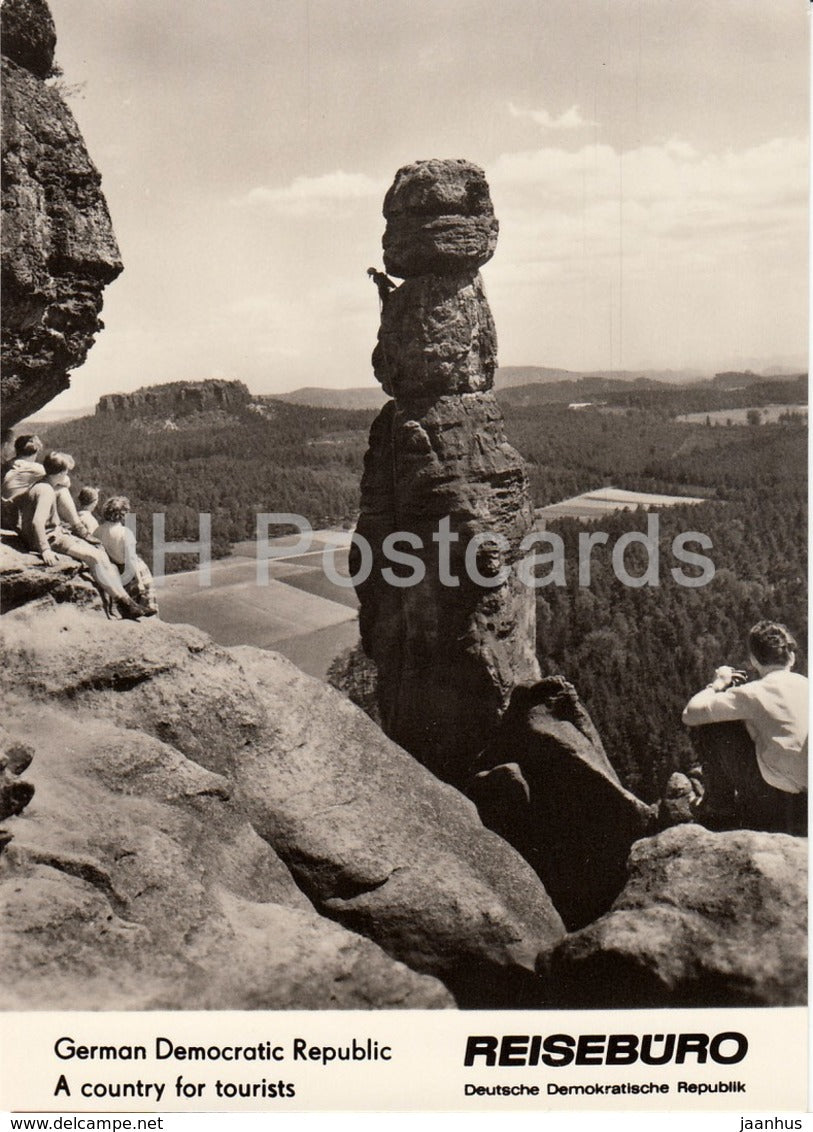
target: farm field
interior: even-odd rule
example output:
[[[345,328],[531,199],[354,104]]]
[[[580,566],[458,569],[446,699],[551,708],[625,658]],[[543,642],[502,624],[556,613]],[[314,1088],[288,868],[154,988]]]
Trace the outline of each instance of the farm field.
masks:
[[[201,587],[196,569],[167,576],[158,591],[162,619],[174,623],[189,623],[208,632],[218,643],[228,646],[246,644],[278,651],[310,675],[323,679],[335,654],[355,644],[358,639],[357,602],[354,589],[335,585],[324,573],[322,556],[325,548],[335,549],[334,560],[337,572],[346,577],[350,531],[314,531],[308,551],[295,553],[297,536],[286,536],[268,541],[273,557],[268,560],[268,584],[258,584],[255,545],[252,541],[239,542],[230,556],[211,563],[211,585]]]
[[[742,425],[748,423],[748,413],[756,411],[760,413],[761,423],[766,424],[777,423],[782,416],[790,413],[802,415],[806,418],[808,413],[808,404],[776,404],[778,405],[757,406],[749,408],[734,408],[684,414],[676,417],[677,422],[691,424],[704,424],[709,420],[712,426]]]
[[[556,520],[569,518],[585,520],[596,520],[604,515],[620,511],[633,510],[640,507],[646,510],[688,504],[699,504],[707,501],[701,498],[629,491],[611,487],[603,487],[534,510],[537,523],[545,523]]]

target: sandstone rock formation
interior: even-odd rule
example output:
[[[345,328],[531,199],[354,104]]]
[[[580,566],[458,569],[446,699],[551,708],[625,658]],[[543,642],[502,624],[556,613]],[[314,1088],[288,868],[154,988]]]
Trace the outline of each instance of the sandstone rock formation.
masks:
[[[542,1000],[534,962],[564,938],[564,929],[535,873],[503,840],[483,828],[471,803],[386,739],[366,715],[331,689],[307,677],[281,657],[255,649],[222,650],[196,629],[155,623],[107,622],[98,612],[66,605],[18,609],[3,618],[5,664],[0,683],[16,728],[36,734],[36,757],[27,774],[38,790],[27,812],[9,820],[18,908],[28,906],[29,881],[44,885],[30,910],[42,934],[19,943],[21,977],[39,961],[33,939],[51,939],[64,919],[76,925],[75,949],[87,966],[85,1002],[143,1004],[135,985],[150,954],[156,976],[143,992],[153,1004],[247,1006],[249,976],[214,982],[206,993],[183,965],[193,954],[207,973],[232,949],[251,973],[265,963],[277,931],[293,951],[297,924],[302,928],[301,951],[327,956],[322,986],[328,1003],[350,1005],[332,985],[338,954],[365,960],[359,945],[320,937],[316,912],[369,939],[412,971],[442,979],[460,1005],[476,1006],[538,1005]],[[380,985],[376,1005],[443,1003],[436,984],[413,984],[401,969],[389,980],[377,959],[369,978]],[[54,979],[83,983],[68,944],[55,950]],[[91,924],[106,900],[111,927],[94,952]],[[293,989],[274,999],[276,1005],[304,1005],[300,990]],[[44,893],[66,887],[51,917]],[[121,998],[105,972],[108,960],[120,978]],[[142,794],[170,810],[146,810]],[[291,890],[307,895],[310,905],[290,901]],[[134,944],[133,923],[151,934]],[[258,954],[241,935],[244,922]],[[226,848],[237,838],[245,852]]]
[[[629,862],[629,881],[607,915],[567,939],[544,965],[559,1002],[582,1007],[726,1006],[799,1005],[806,1003],[806,962],[807,840],[746,830],[714,834],[696,825],[682,824],[634,845]]]
[[[175,382],[144,388],[128,394],[108,394],[101,397],[96,406],[96,415],[113,414],[124,419],[134,416],[143,417],[164,417],[216,410],[233,412],[245,409],[251,401],[251,395],[243,382],[235,380],[210,379],[197,382]]]
[[[5,0],[0,11],[2,42],[2,225],[2,390],[4,423],[7,427],[40,408],[69,385],[69,372],[82,364],[102,323],[99,318],[104,287],[123,270],[97,170],[88,155],[75,120],[57,90],[44,82],[51,71],[55,38],[53,22],[45,0]]]
[[[23,817],[11,822],[15,837],[4,853],[1,875],[3,981],[0,1002],[4,1008],[90,1009],[429,1008],[454,1005],[438,981],[415,973],[388,957],[377,945],[316,914],[272,849],[255,833],[232,798],[228,781],[190,761],[169,745],[133,729],[117,727],[97,718],[12,695],[13,727],[18,734],[35,736],[37,795]]]
[[[79,605],[102,608],[98,591],[89,579],[82,563],[59,554],[56,566],[46,567],[38,554],[28,552],[19,537],[5,537],[0,546],[0,589],[3,612],[7,613],[19,607],[41,599],[47,604],[70,602]]]
[[[21,777],[28,768],[33,757],[33,750],[26,743],[13,741],[8,734],[5,728],[0,727],[0,822],[20,814],[30,802],[35,792],[35,788],[31,782]],[[0,853],[13,837],[7,829],[0,829]]]
[[[41,79],[48,79],[53,67],[56,38],[56,32],[52,16],[45,0],[4,0],[0,13],[0,20],[2,35],[2,54]]]
[[[521,541],[532,527],[532,511],[523,461],[506,440],[501,411],[491,391],[496,360],[496,334],[479,272],[496,245],[497,227],[483,171],[467,162],[432,160],[401,168],[385,199],[384,263],[390,273],[406,279],[384,302],[373,363],[377,379],[394,400],[388,403],[372,426],[361,489],[361,512],[356,530],[372,545],[373,559],[370,577],[357,583],[363,646],[378,668],[379,707],[384,730],[443,779],[460,784],[472,758],[497,725],[514,685],[536,679],[534,595],[516,576]],[[417,555],[426,570],[424,579],[412,587],[393,586],[381,573],[393,563],[384,550],[384,541],[396,532],[406,532],[420,542],[396,547]],[[440,544],[432,538],[446,519],[451,537],[448,576],[459,581],[444,585]],[[353,573],[357,573],[359,555],[352,555]]]
[[[623,787],[606,754],[598,734],[574,687],[561,677],[547,677],[533,686],[517,688],[498,730],[477,761],[468,792],[477,805],[484,823],[505,837],[534,867],[568,928],[583,927],[607,910],[625,883],[627,860],[632,844],[654,828],[655,811]]]

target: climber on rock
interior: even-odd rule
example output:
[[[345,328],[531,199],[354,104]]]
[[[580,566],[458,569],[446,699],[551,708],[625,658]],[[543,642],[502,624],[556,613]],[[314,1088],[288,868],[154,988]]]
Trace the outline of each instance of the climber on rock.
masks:
[[[398,287],[385,273],[378,271],[375,267],[371,267],[366,270],[368,275],[377,286],[380,304],[380,310],[383,310],[391,292]]]
[[[696,737],[702,760],[705,793],[695,809],[695,819],[711,828],[749,828],[807,835],[808,678],[792,671],[796,657],[796,642],[783,624],[762,620],[749,631],[750,663],[758,677],[749,681],[746,675],[727,665],[717,668],[713,681],[689,700],[682,714],[683,723],[698,729]]]

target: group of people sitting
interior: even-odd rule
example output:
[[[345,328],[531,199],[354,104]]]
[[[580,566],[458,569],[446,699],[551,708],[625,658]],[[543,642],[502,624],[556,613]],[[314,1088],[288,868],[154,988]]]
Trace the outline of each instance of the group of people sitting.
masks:
[[[107,616],[115,609],[122,618],[133,619],[156,615],[158,610],[153,579],[147,565],[137,554],[135,535],[124,523],[131,506],[125,496],[113,496],[103,503],[101,524],[94,513],[99,501],[99,491],[85,486],[78,494],[78,509],[70,490],[75,460],[69,454],[52,451],[40,458],[42,443],[36,435],[20,435],[14,440],[14,457],[3,464],[0,491],[4,527],[16,526],[28,550],[40,555],[45,566],[54,566],[60,553],[81,562],[87,567],[100,594]]]

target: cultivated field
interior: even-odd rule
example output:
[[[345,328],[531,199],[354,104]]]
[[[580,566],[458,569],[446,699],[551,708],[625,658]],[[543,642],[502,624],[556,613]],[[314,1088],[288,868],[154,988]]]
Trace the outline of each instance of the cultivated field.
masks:
[[[575,518],[587,521],[596,519],[613,512],[625,510],[633,510],[640,507],[646,510],[686,504],[698,504],[707,501],[701,498],[628,491],[612,487],[605,487],[581,494],[535,510],[535,519],[543,525],[556,519]]]
[[[309,674],[324,680],[329,664],[337,653],[358,641],[357,602],[354,590],[333,584],[323,570],[323,553],[332,550],[337,572],[346,578],[350,531],[314,531],[308,551],[295,554],[295,535],[271,540],[267,584],[258,582],[254,542],[236,544],[232,554],[211,564],[211,586],[201,586],[197,570],[167,576],[159,591],[161,617],[168,622],[192,624],[202,629],[223,645],[247,644],[279,651]]]

